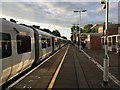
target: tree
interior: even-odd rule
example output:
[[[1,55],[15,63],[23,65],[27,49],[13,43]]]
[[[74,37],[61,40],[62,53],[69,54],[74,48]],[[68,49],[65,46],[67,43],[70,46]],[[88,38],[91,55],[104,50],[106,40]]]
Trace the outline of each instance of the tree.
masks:
[[[90,28],[94,25],[90,24],[88,24],[84,26],[84,28],[82,32],[85,33],[98,33],[98,28],[94,28],[92,29]]]
[[[92,32],[91,26],[92,28],[93,25],[92,24],[88,24],[84,26],[84,31],[85,33],[89,33]]]
[[[32,26],[35,28],[40,29],[40,26],[34,25]]]
[[[74,24],[71,28],[71,32],[78,31],[79,31],[79,26],[77,25],[75,26]]]
[[[52,32],[48,29],[45,28],[41,30],[51,34]]]
[[[64,36],[60,37],[67,40],[67,37]]]
[[[98,28],[93,28],[91,31],[91,33],[98,33]]]
[[[61,37],[61,35],[59,31],[57,30],[53,30],[52,34],[56,36]]]
[[[71,28],[71,32],[73,32],[75,30],[75,26],[74,24]]]
[[[13,20],[15,19],[10,19],[11,22],[16,23],[19,21]]]
[[[72,36],[71,40],[74,42],[76,42],[76,40],[75,33],[78,32],[79,32],[79,26],[77,25],[73,25],[71,28],[71,38]],[[74,38],[74,39],[73,40],[73,38]]]

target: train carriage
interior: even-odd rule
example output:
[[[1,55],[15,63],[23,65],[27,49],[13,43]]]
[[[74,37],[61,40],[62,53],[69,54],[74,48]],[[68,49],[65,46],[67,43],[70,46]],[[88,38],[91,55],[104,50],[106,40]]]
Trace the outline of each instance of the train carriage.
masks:
[[[19,24],[2,19],[0,19],[0,22],[2,22],[2,27],[0,31],[0,66],[0,86],[14,77],[20,73],[42,61],[45,58],[64,45],[66,41],[63,39],[59,37],[54,36],[50,34],[35,28],[31,26],[28,26],[24,24]]]
[[[38,38],[37,36],[38,42],[38,44],[35,44],[37,45],[35,46],[40,48],[36,50],[38,52],[38,56],[36,57],[38,57],[35,62],[36,63],[40,61],[52,53],[53,48],[52,45],[52,38],[53,36],[49,34],[38,29],[33,28],[38,32]]]
[[[0,39],[0,47],[1,45],[0,49],[2,54],[0,56],[2,68],[2,72],[1,70],[2,75],[0,80],[2,80],[1,82],[3,83],[16,75],[20,72],[24,71],[26,69],[31,66],[35,58],[35,51],[34,47],[35,49],[34,42],[34,31],[32,29],[22,26],[18,25],[15,23],[10,22],[6,20],[0,19],[0,20],[2,23],[2,30],[0,30],[0,36],[3,36]]]

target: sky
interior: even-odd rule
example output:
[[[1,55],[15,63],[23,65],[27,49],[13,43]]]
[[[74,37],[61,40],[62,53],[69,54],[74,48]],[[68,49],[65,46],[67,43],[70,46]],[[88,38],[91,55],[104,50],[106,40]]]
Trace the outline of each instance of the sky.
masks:
[[[105,20],[105,10],[102,9],[102,5],[100,4],[100,0],[2,0],[0,3],[0,18],[4,18],[8,19],[12,18],[19,22],[20,23],[24,23],[30,25],[38,25],[42,28],[46,28],[51,30],[52,31],[56,29],[60,32],[62,36],[66,36],[69,40],[70,39],[71,33],[71,29],[70,29],[73,24],[79,24],[80,19],[79,14],[79,13],[72,11],[79,10],[87,10],[86,12],[82,12],[81,15],[81,22],[80,27],[84,27],[84,25],[89,24],[99,24],[104,22]],[[110,1],[109,4],[109,22],[116,23],[118,23],[118,4],[119,0],[108,0]]]

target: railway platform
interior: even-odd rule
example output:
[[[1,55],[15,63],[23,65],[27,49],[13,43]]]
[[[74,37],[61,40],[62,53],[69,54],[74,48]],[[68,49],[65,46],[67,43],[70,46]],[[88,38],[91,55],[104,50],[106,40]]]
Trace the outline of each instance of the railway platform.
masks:
[[[113,89],[119,90],[120,86],[119,79],[119,73],[114,71],[115,67],[113,70],[113,73],[111,72],[109,74],[109,85],[106,87],[104,87],[100,84],[102,83],[103,71],[100,59],[102,54],[100,54],[100,52],[93,50],[93,52],[89,50],[85,49],[81,51],[78,50],[75,46],[71,45],[66,45],[58,51],[46,61],[43,65],[39,67],[26,77],[23,79],[18,83],[17,83],[9,89],[15,90],[18,89],[27,89],[25,88],[34,89],[39,89],[37,90],[46,89],[84,89],[86,88],[91,90],[94,89],[102,89],[104,88]],[[114,56],[113,58],[119,58],[115,56]],[[94,55],[98,55],[99,57],[94,56]],[[119,67],[119,65],[115,66],[118,67]],[[112,65],[114,64],[109,64]],[[112,72],[112,69],[110,69],[111,70]],[[118,75],[113,75],[116,74]],[[114,62],[113,60],[112,62]]]

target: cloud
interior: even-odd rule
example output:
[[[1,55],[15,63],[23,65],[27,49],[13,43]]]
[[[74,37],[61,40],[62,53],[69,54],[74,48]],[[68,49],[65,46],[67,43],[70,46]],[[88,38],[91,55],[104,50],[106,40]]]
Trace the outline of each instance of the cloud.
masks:
[[[86,2],[88,3],[84,2],[37,2],[39,3],[35,2],[6,2],[2,3],[3,10],[2,10],[4,15],[14,16],[14,17],[22,19],[27,19],[35,22],[48,23],[54,24],[57,25],[63,25],[63,23],[65,23],[64,26],[69,26],[69,23],[77,22],[77,18],[76,20],[72,20],[79,17],[79,15],[74,13],[73,11],[76,10],[80,10],[87,9],[87,12],[83,14],[82,13],[82,18],[83,20],[88,19],[88,21],[92,21],[92,19],[94,23],[95,22],[95,18],[94,20],[93,17],[96,18],[96,22],[98,21],[97,18],[99,16],[103,17],[104,13],[105,13],[101,8],[101,4],[98,2]],[[116,2],[115,4],[111,4],[111,8],[110,8],[113,12],[116,7]]]
[[[101,6],[100,2],[81,2],[84,0],[80,0],[80,2],[72,2],[72,1],[67,2],[63,2],[63,0],[59,2],[55,0],[54,1],[54,2],[46,0],[40,0],[40,2],[38,2],[39,0],[37,2],[32,0],[23,1],[21,0],[16,1],[12,0],[14,2],[6,2],[6,0],[3,2],[2,3],[2,14],[3,16],[7,16],[15,18],[21,21],[22,20],[39,23],[41,25],[43,24],[49,27],[50,24],[53,28],[55,26],[60,28],[70,28],[71,25],[79,23],[79,13],[75,13],[72,11],[77,10],[81,10],[85,9],[88,11],[86,12],[81,14],[82,16],[82,21],[81,19],[82,24],[82,28],[85,24],[90,23],[94,24],[96,23],[100,23],[104,22],[105,18],[105,10],[102,10],[102,4]],[[111,1],[110,6],[110,21],[116,22],[116,19],[118,19],[117,15],[118,9],[118,3],[112,3]],[[88,1],[90,0],[86,0]]]
[[[0,0],[3,2],[100,2],[100,0]],[[112,0],[108,0],[111,2],[119,2],[119,0],[113,0],[115,1]]]

